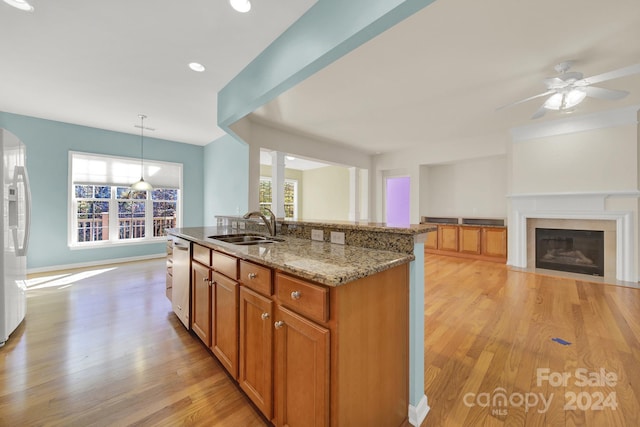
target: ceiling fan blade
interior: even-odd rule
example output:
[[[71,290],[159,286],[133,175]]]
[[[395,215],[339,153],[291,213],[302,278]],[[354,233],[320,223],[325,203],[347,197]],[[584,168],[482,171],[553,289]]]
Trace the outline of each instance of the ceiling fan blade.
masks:
[[[539,94],[520,100],[497,108],[496,111],[506,108],[514,106],[519,104],[524,103],[537,98],[546,96],[552,94],[556,92],[555,90],[550,90],[543,93]]]
[[[622,99],[630,93],[627,91],[608,89],[592,86],[588,86],[583,88],[586,92],[587,96],[599,99],[614,100]]]
[[[619,78],[634,74],[640,73],[640,64],[636,64],[630,66],[589,77],[579,80],[574,84],[577,86],[584,86],[588,85],[595,84],[605,81]]]
[[[545,114],[547,110],[543,104],[532,116],[531,119],[537,119],[545,115]]]
[[[542,81],[548,89],[560,89],[565,87],[569,84],[563,80],[557,77],[553,77],[551,78],[546,78]]]

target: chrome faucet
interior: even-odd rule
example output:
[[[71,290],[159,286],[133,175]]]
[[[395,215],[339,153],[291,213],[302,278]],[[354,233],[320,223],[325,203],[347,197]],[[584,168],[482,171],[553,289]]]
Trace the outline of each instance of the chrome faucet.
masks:
[[[271,236],[276,236],[276,217],[274,213],[268,208],[263,208],[268,211],[271,217],[268,219],[259,211],[254,211],[246,213],[243,217],[245,219],[249,219],[249,218],[257,216],[261,218],[268,230]]]

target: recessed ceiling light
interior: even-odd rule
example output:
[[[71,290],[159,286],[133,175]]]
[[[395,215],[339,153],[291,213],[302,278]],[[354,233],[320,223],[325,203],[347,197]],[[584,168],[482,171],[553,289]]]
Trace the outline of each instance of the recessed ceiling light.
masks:
[[[286,156],[285,155],[286,160],[293,161],[297,159],[293,156],[288,156],[290,155]]]
[[[230,5],[237,11],[243,13],[249,12],[251,8],[251,4],[249,0],[229,0]]]
[[[200,72],[204,72],[205,70],[204,64],[203,66],[202,64],[195,62],[191,62],[190,64],[189,62],[189,66],[193,71]]]
[[[24,11],[28,11],[30,12],[34,10],[34,7],[30,5],[27,1],[23,0],[4,0],[4,2],[14,7]]]

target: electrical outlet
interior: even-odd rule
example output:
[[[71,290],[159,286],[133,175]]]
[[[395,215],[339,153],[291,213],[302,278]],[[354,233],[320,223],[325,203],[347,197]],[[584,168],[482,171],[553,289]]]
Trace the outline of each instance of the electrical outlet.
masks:
[[[323,241],[324,239],[324,235],[323,230],[320,230],[312,229],[311,234],[311,239],[314,240],[319,241]]]
[[[334,232],[332,231],[330,235],[331,237],[330,236],[331,243],[341,244],[344,245],[345,243],[345,233],[343,232]]]
[[[242,221],[240,222],[239,223],[239,229],[241,230],[245,230],[246,228],[246,223]]]
[[[238,222],[236,221],[232,221],[231,225],[232,229],[236,229],[238,226]]]

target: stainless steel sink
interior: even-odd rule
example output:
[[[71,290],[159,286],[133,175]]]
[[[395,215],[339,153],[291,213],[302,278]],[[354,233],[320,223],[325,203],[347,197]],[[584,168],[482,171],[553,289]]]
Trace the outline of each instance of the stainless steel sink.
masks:
[[[265,243],[272,243],[281,242],[284,240],[278,238],[256,234],[246,233],[248,234],[235,234],[221,235],[207,236],[212,239],[217,240],[228,243],[239,245],[255,245]]]

